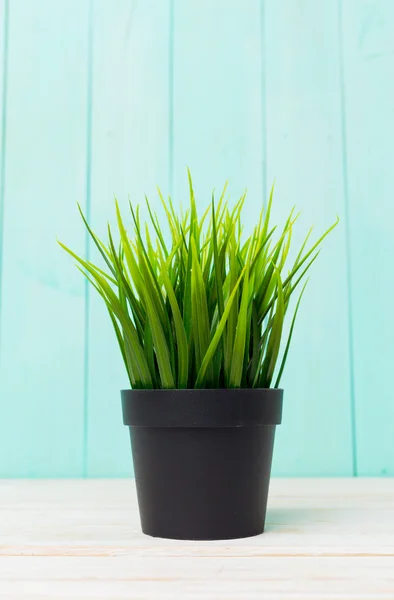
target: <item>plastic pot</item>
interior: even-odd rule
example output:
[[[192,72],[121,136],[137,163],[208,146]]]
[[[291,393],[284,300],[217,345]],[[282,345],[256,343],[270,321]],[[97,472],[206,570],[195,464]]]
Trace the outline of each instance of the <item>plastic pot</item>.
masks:
[[[261,534],[264,527],[276,424],[281,424],[283,391],[276,389],[207,389],[203,390],[125,390],[121,392],[124,424],[129,426],[142,531],[151,536],[176,539],[205,540],[240,538]]]

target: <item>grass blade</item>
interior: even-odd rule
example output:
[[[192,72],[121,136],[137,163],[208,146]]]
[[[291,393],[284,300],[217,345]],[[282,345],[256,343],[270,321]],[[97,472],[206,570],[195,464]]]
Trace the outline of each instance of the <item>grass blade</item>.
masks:
[[[249,272],[247,266],[246,268],[243,283],[241,302],[239,311],[232,356],[229,380],[229,387],[234,388],[240,387],[243,369],[244,361],[246,339],[247,319],[249,296]]]
[[[244,275],[245,268],[241,273],[236,284],[233,289],[225,307],[224,312],[210,343],[202,362],[196,378],[196,382],[195,387],[197,388],[204,387],[208,366],[211,362],[216,351],[222,335],[237,293],[240,284]]]
[[[188,381],[188,342],[182,317],[171,282],[166,270],[166,264],[163,260],[161,274],[168,298],[170,303],[175,327],[178,353],[178,373],[177,388],[186,388]]]
[[[286,345],[281,364],[277,377],[274,387],[278,389],[280,382],[286,362],[289,349],[293,333],[293,331],[297,315],[301,300],[305,289],[308,282],[308,279],[304,285],[301,292],[297,302],[292,321]]]
[[[207,351],[210,341],[210,325],[205,286],[198,258],[197,250],[194,237],[191,238],[192,258],[191,293],[192,301],[192,311],[193,329],[195,349],[196,367],[199,371],[203,358]],[[212,379],[213,371],[212,365],[209,365],[207,372],[208,381]]]

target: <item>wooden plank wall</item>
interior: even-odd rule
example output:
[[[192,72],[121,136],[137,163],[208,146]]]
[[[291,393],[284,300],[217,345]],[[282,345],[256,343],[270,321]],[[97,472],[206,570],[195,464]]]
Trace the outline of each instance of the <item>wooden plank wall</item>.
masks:
[[[314,222],[317,235],[339,215],[341,225],[326,243],[305,296],[284,382],[286,388],[284,422],[278,431],[274,468],[276,475],[394,475],[394,407],[386,376],[390,371],[394,325],[391,308],[393,239],[390,220],[393,213],[394,65],[394,4],[389,0],[283,0],[145,0],[0,0],[0,477],[125,476],[132,473],[128,434],[121,422],[119,389],[128,384],[105,309],[55,243],[57,236],[77,250],[95,256],[75,208],[78,200],[99,234],[105,234],[107,220],[112,221],[114,194],[125,207],[129,198],[141,203],[146,192],[157,209],[156,183],[181,203],[187,193],[186,166],[191,167],[201,208],[228,178],[231,199],[249,189],[244,222],[249,229],[276,178],[275,216],[281,221],[295,203],[301,211],[298,240]]]

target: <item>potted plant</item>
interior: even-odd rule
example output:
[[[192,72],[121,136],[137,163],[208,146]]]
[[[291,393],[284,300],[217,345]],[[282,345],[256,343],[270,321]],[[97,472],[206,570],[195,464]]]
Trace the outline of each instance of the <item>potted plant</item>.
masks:
[[[333,225],[310,248],[306,249],[311,230],[288,269],[293,226],[298,218],[293,208],[282,230],[270,226],[273,189],[266,210],[261,211],[251,236],[243,237],[241,219],[245,195],[230,209],[226,198],[226,185],[217,203],[214,197],[202,216],[198,215],[192,181],[189,173],[190,205],[185,213],[176,211],[171,200],[165,201],[159,190],[169,229],[169,242],[158,218],[147,201],[151,227],[141,225],[139,210],[130,204],[130,219],[134,231],[130,238],[117,203],[116,210],[119,240],[115,241],[109,225],[107,244],[98,239],[80,210],[85,224],[104,261],[105,271],[61,244],[76,260],[80,269],[103,299],[110,315],[132,389],[121,391],[124,422],[130,429],[138,499],[143,532],[153,536],[180,539],[226,539],[250,536],[263,533],[276,424],[281,422],[283,392],[279,386],[289,349],[297,313],[305,286],[305,275],[318,255],[321,242],[338,222]],[[296,289],[298,297],[283,345],[284,322]]]

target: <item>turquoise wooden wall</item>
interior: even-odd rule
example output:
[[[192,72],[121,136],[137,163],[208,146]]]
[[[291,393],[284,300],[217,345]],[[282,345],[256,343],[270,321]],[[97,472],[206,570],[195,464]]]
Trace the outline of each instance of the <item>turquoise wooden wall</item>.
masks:
[[[233,197],[249,188],[246,221],[250,227],[273,179],[277,180],[276,215],[282,219],[295,202],[303,214],[302,234],[312,221],[320,231],[339,214],[342,224],[325,244],[303,304],[284,383],[286,391],[284,421],[278,432],[274,468],[276,475],[394,475],[394,401],[388,378],[393,362],[394,321],[392,311],[394,238],[392,227],[394,212],[394,2],[388,0],[60,0],[0,0],[0,476],[23,477],[123,476],[132,473],[127,431],[121,424],[119,389],[127,383],[106,312],[70,261],[56,246],[56,235],[75,248],[94,256],[75,208],[79,200],[98,233],[104,233],[106,222],[113,213],[113,195],[142,201],[145,191],[154,201],[156,183],[179,199],[186,193],[185,166],[191,167],[200,201],[207,203],[211,189],[229,179]]]

